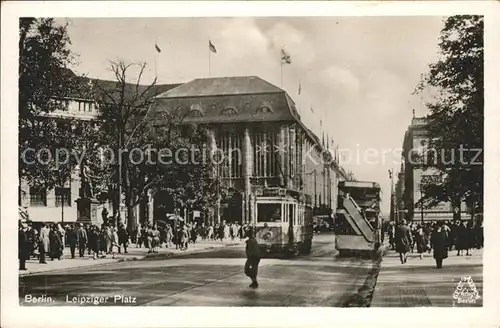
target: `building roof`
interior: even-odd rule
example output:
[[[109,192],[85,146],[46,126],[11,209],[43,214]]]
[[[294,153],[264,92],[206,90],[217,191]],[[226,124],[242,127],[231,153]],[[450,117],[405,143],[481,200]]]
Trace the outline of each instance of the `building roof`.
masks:
[[[284,93],[285,91],[270,83],[256,76],[241,76],[237,77],[228,77],[206,78],[201,78],[193,80],[163,93],[157,96],[157,98],[198,97],[209,96],[236,95],[274,93]]]
[[[118,96],[118,91],[121,86],[118,81],[105,80],[76,75],[72,70],[66,69],[65,71],[69,78],[75,79],[76,89],[71,90],[69,97],[77,99],[88,99],[96,97],[106,100],[106,93],[114,97]],[[141,84],[137,85],[134,83],[126,83],[125,88],[125,97],[126,101],[132,100],[137,94],[141,94],[147,90],[147,91],[143,96],[143,98],[151,98],[175,88],[183,84],[157,84],[153,86],[148,90],[149,84]],[[90,96],[94,93],[93,97]]]

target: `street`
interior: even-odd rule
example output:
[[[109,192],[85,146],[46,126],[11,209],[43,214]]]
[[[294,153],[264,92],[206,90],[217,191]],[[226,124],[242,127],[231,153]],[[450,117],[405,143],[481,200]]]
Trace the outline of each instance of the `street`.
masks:
[[[245,257],[244,245],[232,246],[223,249],[209,250],[194,254],[179,255],[172,258],[161,257],[137,261],[130,261],[20,277],[19,282],[20,301],[22,305],[94,305],[93,300],[86,296],[103,297],[97,302],[101,305],[206,306],[366,306],[367,300],[358,295],[372,272],[373,261],[354,258],[337,258],[334,248],[334,234],[321,234],[314,237],[312,255],[288,259],[262,259],[259,269],[259,288],[255,290],[248,287],[250,281],[243,272]],[[33,303],[37,296],[43,303]]]

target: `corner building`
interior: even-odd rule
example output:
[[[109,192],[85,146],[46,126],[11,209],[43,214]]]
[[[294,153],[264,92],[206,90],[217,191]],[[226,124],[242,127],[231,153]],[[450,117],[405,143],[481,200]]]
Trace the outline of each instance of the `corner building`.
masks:
[[[403,163],[401,168],[403,173],[399,175],[398,180],[397,197],[400,213],[405,214],[399,218],[405,218],[411,221],[418,222],[447,220],[449,221],[453,220],[454,212],[459,213],[461,220],[471,219],[466,205],[463,201],[460,207],[454,208],[450,202],[442,202],[431,208],[423,208],[419,202],[422,196],[421,185],[423,181],[428,180],[432,181],[437,177],[435,169],[429,168],[424,170],[412,156],[413,153],[421,153],[428,144],[429,140],[427,129],[428,119],[413,117],[410,125],[405,133],[403,144]]]
[[[327,155],[327,148],[301,121],[294,102],[285,91],[255,76],[245,77],[212,78],[196,79],[157,96],[157,101],[151,115],[155,125],[161,125],[161,111],[186,113],[186,117],[183,122],[187,124],[201,124],[209,130],[211,137],[210,148],[224,154],[224,161],[217,165],[216,176],[221,179],[235,191],[233,198],[227,204],[216,204],[214,211],[208,218],[209,223],[221,221],[247,223],[263,220],[278,212],[284,217],[300,221],[306,216],[321,215],[330,215],[336,208],[338,179],[343,170],[339,169],[332,156]],[[160,190],[150,192],[149,219],[156,217],[155,210],[169,196]],[[172,212],[175,209],[166,207],[165,212]]]

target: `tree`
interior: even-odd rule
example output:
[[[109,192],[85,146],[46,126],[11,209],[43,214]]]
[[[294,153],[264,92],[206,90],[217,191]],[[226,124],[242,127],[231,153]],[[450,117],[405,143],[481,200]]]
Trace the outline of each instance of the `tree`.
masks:
[[[78,156],[66,156],[70,153],[77,155],[82,150],[81,138],[75,137],[75,130],[84,133],[88,130],[85,123],[67,118],[63,119],[57,119],[50,115],[56,111],[65,111],[68,107],[70,97],[79,87],[79,79],[66,67],[75,60],[69,48],[71,42],[67,32],[66,26],[57,25],[53,19],[20,18],[19,31],[19,133],[19,183],[23,180],[35,188],[50,189],[67,181],[76,165]],[[55,158],[57,152],[62,158]]]
[[[111,68],[117,81],[95,81],[94,95],[96,102],[100,104],[100,128],[99,132],[101,145],[112,149],[115,160],[114,165],[109,166],[105,180],[115,182],[115,187],[110,194],[114,202],[114,215],[118,216],[121,194],[124,193],[124,203],[126,207],[128,228],[135,229],[134,207],[144,200],[150,188],[166,190],[181,207],[185,207],[205,209],[214,203],[216,184],[211,177],[213,167],[211,162],[205,163],[200,159],[201,153],[192,154],[182,150],[181,160],[174,160],[168,164],[162,164],[157,156],[160,149],[168,149],[173,154],[181,150],[199,149],[208,141],[206,131],[200,126],[188,126],[182,122],[187,113],[163,111],[151,118],[153,109],[161,109],[161,105],[153,99],[162,91],[162,87],[156,84],[156,79],[149,85],[141,85],[142,76],[146,68],[146,64],[128,64],[122,61],[111,62]],[[140,68],[135,83],[129,83],[131,68]]]
[[[483,173],[484,103],[484,48],[483,39],[484,25],[482,16],[453,16],[446,19],[440,38],[440,59],[429,66],[429,71],[417,87],[417,94],[425,88],[437,90],[439,95],[426,104],[430,111],[428,122],[429,145],[424,153],[422,164],[425,169],[436,170],[440,182],[428,181],[422,183],[423,200],[428,208],[442,201],[451,201],[455,207],[460,207],[461,201],[466,201],[469,207],[482,209]]]

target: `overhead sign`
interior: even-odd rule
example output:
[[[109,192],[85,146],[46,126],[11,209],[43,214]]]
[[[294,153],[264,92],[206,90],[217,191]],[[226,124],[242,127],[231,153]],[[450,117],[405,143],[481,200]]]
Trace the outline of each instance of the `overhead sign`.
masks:
[[[343,184],[344,187],[361,188],[376,188],[377,186],[377,184],[373,182],[368,182],[350,181],[345,181]]]

